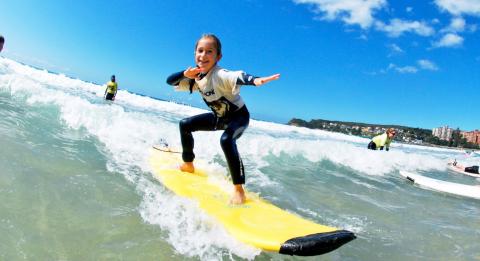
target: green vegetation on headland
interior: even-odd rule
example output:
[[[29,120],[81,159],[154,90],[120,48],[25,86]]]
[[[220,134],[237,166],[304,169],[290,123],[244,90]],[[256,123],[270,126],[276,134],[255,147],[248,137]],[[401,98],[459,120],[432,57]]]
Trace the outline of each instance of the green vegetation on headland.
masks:
[[[437,137],[432,135],[432,130],[429,129],[415,128],[397,125],[385,125],[361,123],[352,122],[332,121],[319,119],[315,119],[308,122],[302,119],[292,118],[287,124],[289,125],[324,130],[369,138],[384,132],[389,128],[394,128],[397,130],[397,134],[393,140],[404,143],[413,144],[432,146],[459,147],[473,149],[480,149],[479,145],[467,142],[466,138],[463,138],[459,129],[454,130],[451,140],[442,140]]]

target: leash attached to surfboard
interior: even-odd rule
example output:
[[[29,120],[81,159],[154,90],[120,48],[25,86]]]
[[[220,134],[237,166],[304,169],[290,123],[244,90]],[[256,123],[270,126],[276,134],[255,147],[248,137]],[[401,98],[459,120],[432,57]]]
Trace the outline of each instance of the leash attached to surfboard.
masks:
[[[181,153],[180,151],[176,151],[171,148],[170,147],[168,143],[163,139],[160,139],[159,144],[160,145],[153,145],[152,147],[157,150],[164,152],[175,153],[179,154]]]

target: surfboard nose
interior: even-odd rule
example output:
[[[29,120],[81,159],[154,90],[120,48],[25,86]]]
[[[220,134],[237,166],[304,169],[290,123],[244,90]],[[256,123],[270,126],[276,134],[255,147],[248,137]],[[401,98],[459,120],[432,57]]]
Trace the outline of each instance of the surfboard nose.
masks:
[[[302,237],[298,237],[290,239],[283,243],[280,249],[279,253],[284,254],[290,255],[305,256],[311,256],[324,254],[334,250],[347,243],[355,239],[357,237],[352,232],[345,230],[338,230],[336,231],[307,235]]]

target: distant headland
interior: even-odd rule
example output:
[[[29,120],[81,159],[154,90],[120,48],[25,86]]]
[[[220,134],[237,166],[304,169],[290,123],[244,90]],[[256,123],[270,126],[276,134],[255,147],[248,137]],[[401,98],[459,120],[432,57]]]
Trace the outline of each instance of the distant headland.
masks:
[[[417,128],[398,125],[387,125],[337,121],[318,119],[314,119],[308,122],[304,120],[296,118],[292,118],[287,124],[293,126],[304,127],[314,129],[319,129],[324,130],[369,138],[384,132],[389,128],[394,128],[397,130],[397,134],[394,140],[403,143],[430,146],[436,146],[457,148],[480,149],[479,145],[468,141],[462,134],[463,132],[458,129],[452,130],[451,137],[445,140],[433,135],[433,131],[430,129]]]

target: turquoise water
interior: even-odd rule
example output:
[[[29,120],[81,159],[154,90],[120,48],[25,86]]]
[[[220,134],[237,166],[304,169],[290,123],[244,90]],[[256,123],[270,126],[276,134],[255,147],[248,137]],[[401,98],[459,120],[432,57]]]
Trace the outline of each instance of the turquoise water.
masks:
[[[316,222],[353,231],[359,238],[333,252],[314,258],[292,257],[262,252],[235,240],[191,201],[175,196],[153,178],[148,161],[149,148],[163,139],[179,147],[178,120],[203,110],[120,91],[114,104],[102,100],[104,87],[25,66],[7,59],[0,58],[0,221],[0,260],[246,260],[480,260],[480,200],[457,197],[418,188],[403,180],[397,172],[405,170],[459,183],[480,185],[480,180],[448,172],[445,164],[453,157],[465,164],[478,164],[480,157],[467,157],[462,152],[396,144],[389,153],[365,150],[367,140],[350,136],[253,120],[238,144],[247,172],[247,188],[285,209]],[[207,162],[201,167],[226,173],[226,165],[219,144],[221,132],[195,133],[197,156]]]

